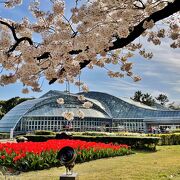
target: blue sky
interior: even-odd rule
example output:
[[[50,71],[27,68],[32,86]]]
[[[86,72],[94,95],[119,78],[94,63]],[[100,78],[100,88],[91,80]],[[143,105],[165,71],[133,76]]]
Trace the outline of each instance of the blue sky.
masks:
[[[170,101],[180,102],[180,50],[169,48],[168,40],[163,41],[160,46],[155,46],[146,42],[146,48],[154,53],[153,59],[149,60],[144,59],[138,55],[131,60],[134,62],[134,67],[133,72],[141,76],[142,80],[135,83],[132,79],[127,77],[122,79],[115,79],[110,78],[105,74],[107,73],[104,69],[96,68],[94,70],[90,70],[86,68],[82,71],[81,78],[83,81],[89,85],[90,90],[95,91],[100,91],[109,93],[117,96],[126,97],[132,97],[135,91],[140,90],[145,93],[147,92],[153,94],[151,95],[156,96],[161,93],[165,93],[169,98]],[[42,88],[43,91],[40,93],[34,93],[32,92],[26,95],[21,93],[22,88],[22,84],[18,83],[2,87],[0,85],[0,99],[8,99],[16,96],[25,97],[38,97],[50,90],[58,90],[65,91],[65,84],[60,84],[48,85],[48,81],[44,81]],[[2,4],[0,4],[0,17],[9,18],[15,20],[21,20],[25,16],[32,18],[31,14],[27,10],[27,1],[23,1],[26,2],[22,5],[10,10],[4,9]],[[68,1],[67,0],[68,4],[66,6],[67,10],[66,11],[67,16],[70,9],[74,3],[74,0]],[[48,0],[43,0],[42,8],[49,7]],[[78,88],[71,85],[71,92],[78,93]]]

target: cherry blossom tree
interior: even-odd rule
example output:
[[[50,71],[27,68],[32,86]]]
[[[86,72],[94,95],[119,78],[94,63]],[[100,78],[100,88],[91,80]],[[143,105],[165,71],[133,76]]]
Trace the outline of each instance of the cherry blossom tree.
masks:
[[[23,92],[28,93],[30,86],[35,91],[40,91],[40,78],[45,77],[49,82],[49,84],[56,82],[62,83],[67,80],[72,83],[81,87],[84,91],[88,91],[88,87],[83,83],[78,81],[77,78],[81,71],[86,67],[91,69],[95,66],[107,69],[108,76],[122,78],[126,76],[132,77],[134,81],[139,81],[140,77],[133,74],[132,68],[134,64],[128,60],[138,53],[145,58],[152,58],[153,54],[147,51],[143,43],[137,43],[136,39],[142,36],[150,43],[156,45],[160,45],[163,38],[171,38],[170,48],[180,48],[179,21],[179,15],[180,5],[179,0],[84,0],[83,2],[79,0],[75,0],[75,5],[71,10],[71,15],[69,19],[65,15],[65,10],[67,1],[59,0],[49,0],[52,6],[48,11],[41,10],[40,5],[44,1],[36,0],[31,0],[29,6],[29,10],[34,16],[36,20],[32,22],[25,16],[20,23],[12,20],[0,17],[0,73],[0,84],[2,86],[19,81],[23,83],[24,87]],[[23,3],[23,0],[5,0],[3,3],[6,8],[15,8]],[[34,33],[38,33],[42,37],[42,42],[34,42],[32,37]],[[107,68],[108,64],[113,64],[120,66],[120,70],[117,72]],[[156,27],[158,22],[164,24],[163,28]]]

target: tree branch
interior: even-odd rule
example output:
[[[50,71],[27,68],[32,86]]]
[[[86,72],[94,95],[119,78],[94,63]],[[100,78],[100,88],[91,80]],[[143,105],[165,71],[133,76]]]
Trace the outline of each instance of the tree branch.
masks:
[[[80,65],[80,69],[82,69],[88,65],[91,61],[92,60],[85,60],[84,62],[80,62],[79,65]],[[62,74],[66,71],[64,70],[66,69],[62,68],[59,73],[58,76],[62,76]],[[57,79],[58,78],[53,78],[53,79],[49,81],[49,83],[50,85],[54,83]]]
[[[15,28],[6,22],[5,22],[1,20],[0,19],[0,23],[6,26],[10,29],[15,40],[16,42],[18,39],[16,35]]]
[[[39,63],[41,59],[46,59],[50,57],[51,57],[51,56],[50,52],[44,52],[43,54],[38,57],[34,57],[37,58],[38,61],[39,59]]]
[[[178,0],[176,0],[172,3],[168,3],[168,5],[164,8],[163,9],[152,14],[148,17],[146,18],[142,21],[136,26],[134,27],[133,31],[129,34],[127,38],[117,38],[117,40],[113,42],[113,46],[109,47],[108,51],[109,51],[121,48],[127,45],[133,41],[141,35],[146,29],[143,28],[143,25],[145,21],[148,21],[153,20],[154,22],[154,23],[160,20],[164,19],[177,12],[180,11],[180,2],[179,4]]]
[[[11,46],[9,50],[8,49],[7,53],[13,52],[19,44],[23,41],[28,41],[30,45],[33,45],[33,41],[28,37],[24,37],[18,38],[16,34],[15,27],[12,25],[8,24],[8,23],[1,20],[0,19],[0,24],[7,26],[11,31],[14,39],[15,40],[15,44]]]
[[[122,48],[132,42],[142,34],[146,29],[143,28],[143,25],[145,21],[148,21],[153,20],[155,24],[156,22],[166,18],[175,13],[179,11],[180,11],[180,2],[179,4],[178,0],[174,0],[174,2],[172,3],[168,3],[166,7],[156,12],[155,12],[148,17],[141,21],[138,25],[134,26],[133,30],[130,33],[127,38],[123,38],[117,37],[117,39],[113,42],[113,46],[112,46],[105,50],[105,51],[109,51],[117,49]],[[15,42],[10,48],[7,53],[10,53],[14,51],[19,44],[23,41],[29,41],[27,42],[31,45],[33,45],[33,41],[28,37],[24,37],[18,38],[14,27],[13,24],[11,25],[8,23],[1,20],[0,19],[0,24],[7,26],[11,31]],[[39,61],[42,59],[46,59],[50,57],[51,56],[50,52],[44,52],[43,54],[38,57],[36,57]],[[84,60],[84,62],[80,62],[80,69],[82,69],[88,65],[91,61],[92,60]],[[78,54],[82,52],[82,50],[73,50],[68,53],[72,55]],[[59,73],[58,75],[60,76],[66,71],[64,70],[66,69],[62,68]],[[49,84],[53,84],[57,79],[58,78],[53,78],[49,83]],[[142,7],[144,8],[144,4],[142,3]],[[139,0],[139,2],[141,2],[143,1]]]
[[[33,44],[32,40],[28,37],[21,37],[23,38],[18,38],[15,44],[11,46],[7,53],[13,52],[19,44],[23,41],[28,41],[30,45],[34,45]]]
[[[113,42],[113,46],[109,47],[109,49],[105,51],[109,51],[117,49],[122,48],[132,42],[142,34],[146,29],[143,28],[143,25],[145,21],[148,21],[153,20],[154,22],[154,23],[163,19],[164,19],[177,12],[180,11],[180,3],[177,1],[179,0],[176,0],[172,3],[168,3],[168,5],[164,8],[152,14],[148,17],[146,18],[137,25],[134,28],[132,32],[131,31],[127,38],[121,38],[117,37],[116,41]],[[91,61],[92,60],[85,60],[85,61],[80,63],[80,69],[82,69],[88,65]],[[73,51],[69,53],[71,54],[77,54],[83,51],[80,50],[78,51]],[[53,84],[57,79],[58,78],[53,78],[49,83],[49,84]],[[65,70],[63,67],[60,71],[59,75],[62,75]]]

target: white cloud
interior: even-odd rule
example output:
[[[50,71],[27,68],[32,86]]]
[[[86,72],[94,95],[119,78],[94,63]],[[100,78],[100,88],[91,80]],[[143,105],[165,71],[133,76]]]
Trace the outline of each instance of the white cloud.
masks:
[[[151,76],[157,77],[161,76],[161,74],[157,72],[151,71],[146,71],[142,74],[146,76],[150,76],[153,77]]]
[[[175,91],[180,93],[180,87],[173,87],[173,88]]]
[[[174,49],[170,48],[169,43],[168,43],[163,42],[160,46],[156,46],[152,45],[147,48],[150,49],[151,49],[154,55],[153,58],[153,60],[164,68],[168,71],[172,71],[175,72],[180,73],[179,71],[180,65],[180,50],[178,49]]]

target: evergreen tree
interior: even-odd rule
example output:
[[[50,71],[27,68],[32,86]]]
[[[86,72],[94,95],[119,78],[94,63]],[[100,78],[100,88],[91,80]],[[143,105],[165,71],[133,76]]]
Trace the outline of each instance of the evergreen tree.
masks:
[[[151,95],[147,93],[145,94],[143,94],[142,101],[142,103],[149,106],[153,106],[155,102],[155,101]]]
[[[151,95],[147,93],[145,94],[144,94],[140,91],[136,91],[134,95],[135,96],[130,99],[133,99],[135,101],[140,102],[144,104],[149,106],[153,106],[155,102],[155,101]]]
[[[142,102],[143,93],[140,91],[136,91],[133,98],[132,99],[138,102]]]
[[[27,100],[34,99],[32,98],[26,98],[14,97],[6,101],[1,100],[0,103],[0,119],[9,111],[17,105]]]
[[[162,104],[160,105],[165,105],[165,103],[169,101],[167,95],[163,94],[159,94],[159,95],[160,96],[156,97],[156,101],[157,100]]]

